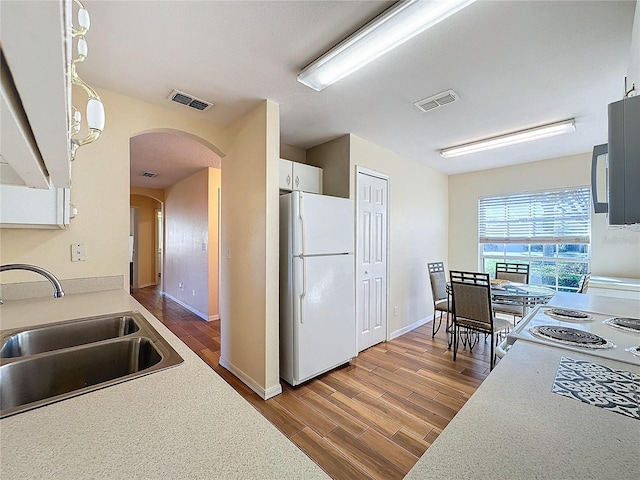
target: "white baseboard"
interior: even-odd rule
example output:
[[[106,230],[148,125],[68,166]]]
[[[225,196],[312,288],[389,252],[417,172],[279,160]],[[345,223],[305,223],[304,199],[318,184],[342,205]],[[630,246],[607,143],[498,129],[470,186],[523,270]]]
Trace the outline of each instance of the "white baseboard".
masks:
[[[155,283],[145,283],[133,288],[145,288],[150,286],[154,286],[157,284]]]
[[[212,315],[207,318],[206,320],[208,321],[212,321],[219,320],[220,318],[220,316],[216,314],[217,315]]]
[[[277,385],[265,390],[246,374],[231,364],[222,357],[219,360],[219,365],[230,371],[233,374],[258,395],[265,400],[282,393],[282,388],[280,384]]]
[[[433,315],[426,317],[415,322],[396,331],[391,333],[389,340],[392,340],[421,326],[433,320],[434,316]]]
[[[180,300],[176,298],[170,294],[166,292],[162,292],[163,295],[169,298],[183,307],[196,315],[206,321],[209,321],[209,316],[201,312]]]

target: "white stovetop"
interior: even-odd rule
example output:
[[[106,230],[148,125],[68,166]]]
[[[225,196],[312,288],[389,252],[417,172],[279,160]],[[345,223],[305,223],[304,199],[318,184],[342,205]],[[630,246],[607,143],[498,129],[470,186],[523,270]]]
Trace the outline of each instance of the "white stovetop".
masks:
[[[603,358],[608,358],[622,362],[640,365],[640,357],[626,350],[640,345],[640,333],[624,331],[614,328],[603,323],[606,320],[616,316],[608,313],[591,311],[580,309],[580,311],[589,315],[588,319],[584,321],[557,320],[546,313],[557,307],[542,305],[534,308],[508,335],[507,343],[511,346],[514,342],[522,340],[554,346],[568,350],[584,353]],[[606,339],[613,344],[610,348],[597,349],[561,344],[552,340],[538,337],[531,333],[530,327],[543,326],[567,327],[591,333]],[[636,312],[635,317],[640,316],[640,312]]]
[[[567,350],[526,341],[517,341],[405,478],[418,480],[439,479],[499,478],[565,480],[591,480],[640,478],[639,446],[640,421],[629,417],[553,393],[551,389],[561,358],[567,354]],[[558,293],[551,301],[552,306],[593,311],[607,311],[614,315],[627,316],[640,310],[640,301],[589,295]],[[604,365],[640,375],[640,367],[572,351],[570,357]]]

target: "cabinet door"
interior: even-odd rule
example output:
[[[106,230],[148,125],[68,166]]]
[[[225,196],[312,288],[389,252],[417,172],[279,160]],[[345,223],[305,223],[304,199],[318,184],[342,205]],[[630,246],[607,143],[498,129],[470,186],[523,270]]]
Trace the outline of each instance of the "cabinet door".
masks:
[[[68,228],[70,219],[70,190],[52,187],[48,190],[29,188],[25,186],[5,185],[0,185],[0,228]]]
[[[291,191],[293,182],[293,162],[285,159],[280,159],[279,176],[279,188],[282,190]]]
[[[293,164],[293,189],[313,193],[322,194],[322,169],[312,166],[295,162]]]
[[[2,128],[2,156],[22,179],[23,184],[45,190],[52,184],[61,188],[70,188],[69,116],[71,109],[71,87],[69,69],[72,46],[67,20],[72,16],[72,1],[60,1],[40,2],[2,2],[2,52],[11,75],[5,74],[3,61],[2,85],[3,105],[2,119],[8,121],[12,129],[17,128],[21,131],[18,137],[5,129],[4,121]],[[19,123],[9,114],[7,108],[18,109]],[[29,154],[22,154],[17,148],[32,150]],[[17,142],[27,142],[22,146],[16,146]]]

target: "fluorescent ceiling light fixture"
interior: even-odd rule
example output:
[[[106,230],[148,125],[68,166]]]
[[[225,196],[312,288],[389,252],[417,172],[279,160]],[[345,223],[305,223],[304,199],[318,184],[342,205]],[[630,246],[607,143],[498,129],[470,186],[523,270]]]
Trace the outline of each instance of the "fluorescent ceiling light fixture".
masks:
[[[476,0],[450,0],[444,1],[404,0],[398,2],[360,29],[306,67],[298,75],[297,80],[315,90],[319,91],[350,74],[413,37],[457,12]]]
[[[545,138],[575,131],[575,119],[571,119],[514,132],[469,143],[440,150],[440,155],[445,158],[450,158],[479,152],[502,147]]]

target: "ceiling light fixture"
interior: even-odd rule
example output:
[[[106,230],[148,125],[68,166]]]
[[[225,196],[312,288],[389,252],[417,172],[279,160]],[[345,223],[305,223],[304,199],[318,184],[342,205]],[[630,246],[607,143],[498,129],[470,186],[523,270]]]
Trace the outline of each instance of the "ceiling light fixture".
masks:
[[[469,143],[440,150],[440,155],[445,158],[450,158],[459,156],[526,142],[558,135],[575,131],[575,119],[569,119],[563,121],[514,132]]]
[[[298,81],[317,91],[321,90],[350,74],[413,37],[457,12],[476,0],[425,1],[417,0],[404,0],[398,2],[360,29],[303,69],[297,77]]]

